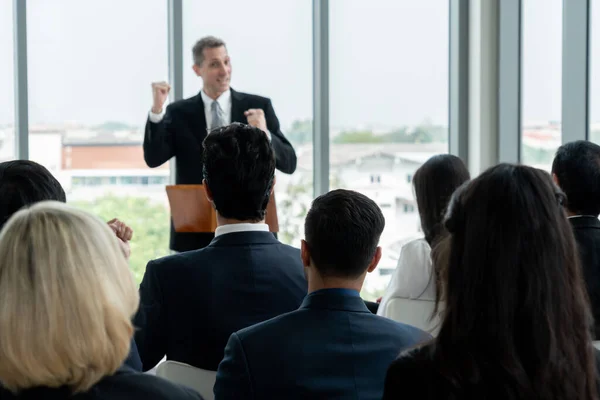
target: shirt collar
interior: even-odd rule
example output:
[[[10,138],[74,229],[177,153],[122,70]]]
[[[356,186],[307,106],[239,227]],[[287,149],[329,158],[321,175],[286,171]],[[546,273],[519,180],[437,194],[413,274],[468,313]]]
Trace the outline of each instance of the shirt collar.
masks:
[[[268,232],[269,228],[267,224],[263,223],[239,223],[235,224],[230,224],[219,226],[215,229],[215,237],[226,234],[230,233],[243,232]]]
[[[222,93],[216,100],[223,111],[227,110],[230,104],[231,100],[231,89],[228,89],[228,90]],[[205,107],[210,107],[213,101],[213,99],[208,96],[204,91],[205,90],[201,90],[201,96]]]

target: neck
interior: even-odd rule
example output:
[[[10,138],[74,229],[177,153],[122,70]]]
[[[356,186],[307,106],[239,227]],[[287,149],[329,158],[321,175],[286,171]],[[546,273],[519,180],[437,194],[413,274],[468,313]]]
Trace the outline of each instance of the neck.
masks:
[[[259,221],[249,220],[239,220],[230,218],[226,218],[222,217],[217,213],[217,226],[222,226],[234,224],[248,223],[253,224],[261,224],[266,223],[264,219]]]
[[[203,88],[204,93],[213,100],[217,100],[225,91],[213,91],[208,88]]]
[[[308,294],[322,289],[351,289],[360,292],[366,275],[363,275],[356,279],[352,279],[332,277],[323,277],[315,273],[310,273],[314,271],[314,267],[311,267],[308,276]]]

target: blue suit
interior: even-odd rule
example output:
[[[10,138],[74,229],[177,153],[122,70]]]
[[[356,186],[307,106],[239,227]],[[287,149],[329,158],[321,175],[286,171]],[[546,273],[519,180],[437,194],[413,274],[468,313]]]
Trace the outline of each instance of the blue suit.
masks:
[[[307,293],[307,285],[299,249],[282,244],[269,232],[246,232],[226,233],[215,237],[208,247],[198,250],[176,254],[149,262],[140,289],[141,306],[134,320],[136,328],[135,339],[144,370],[152,369],[166,354],[167,359],[183,362],[203,369],[216,370],[223,357],[224,348],[230,335],[238,330],[297,309]]]
[[[245,329],[232,334],[225,349],[225,356],[219,367],[214,391],[216,400],[231,399],[243,400],[252,399],[382,399],[386,370],[400,352],[430,338],[428,334],[416,328],[374,315],[369,311],[356,291],[341,289],[327,289],[314,292],[307,296],[299,309]]]

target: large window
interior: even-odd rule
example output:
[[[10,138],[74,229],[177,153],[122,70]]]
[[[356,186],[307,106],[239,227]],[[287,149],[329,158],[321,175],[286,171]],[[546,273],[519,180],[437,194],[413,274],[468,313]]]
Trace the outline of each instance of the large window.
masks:
[[[600,5],[597,0],[590,3],[590,51],[589,53],[591,58],[590,67],[590,130],[590,140],[600,144]]]
[[[383,257],[378,268],[368,276],[363,293],[364,297],[376,298],[383,292],[396,265],[400,248],[403,243],[420,235],[420,225],[411,182],[415,170],[432,155],[447,152],[448,120],[448,31],[449,15],[448,0],[333,0],[330,4],[330,59],[331,105],[330,186],[358,190],[378,202],[386,218],[386,227],[382,237]]]
[[[31,0],[27,3],[28,37],[30,143],[30,158],[48,167],[65,187],[69,201],[80,205],[107,220],[116,216],[131,225],[134,231],[130,264],[137,278],[141,280],[147,261],[168,253],[169,215],[163,183],[169,175],[168,164],[152,170],[146,166],[142,154],[143,127],[152,103],[151,82],[165,79],[168,71],[167,36],[167,0],[99,0],[82,2],[78,0]],[[5,27],[0,18],[0,30]],[[149,184],[151,180],[162,184]]]
[[[523,90],[521,162],[549,170],[556,150],[560,146],[561,136],[562,34],[562,12],[563,0],[523,0],[523,11],[522,84]]]
[[[3,93],[0,97],[0,162],[5,160],[14,159],[15,155],[14,126],[14,96],[13,37],[13,1],[0,1],[0,61],[0,93]]]
[[[238,91],[252,93],[270,98],[281,125],[281,130],[294,146],[298,159],[298,166],[295,174],[289,175],[278,172],[275,188],[280,228],[279,237],[283,242],[299,247],[303,234],[303,221],[313,196],[312,181],[312,2],[307,0],[222,0],[218,1],[198,0],[183,0],[184,64],[184,93],[186,97],[198,94],[202,87],[202,80],[193,72],[192,47],[199,38],[209,35],[217,36],[226,42],[232,65],[232,77],[231,86]],[[223,18],[206,18],[211,16],[223,15]]]

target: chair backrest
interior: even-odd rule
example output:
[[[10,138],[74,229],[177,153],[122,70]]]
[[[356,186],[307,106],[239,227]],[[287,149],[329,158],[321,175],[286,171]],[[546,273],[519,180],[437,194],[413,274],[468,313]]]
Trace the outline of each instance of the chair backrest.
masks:
[[[200,393],[205,400],[214,400],[213,388],[216,380],[216,371],[211,371],[197,368],[184,363],[173,361],[166,361],[160,364],[159,364],[156,370],[156,375],[178,384],[182,384],[195,390]]]
[[[398,322],[404,323],[421,329],[430,333],[435,337],[439,329],[439,319],[437,316],[430,322],[430,318],[435,306],[435,302],[431,300],[425,300],[401,298],[396,297],[389,299],[384,316]]]

